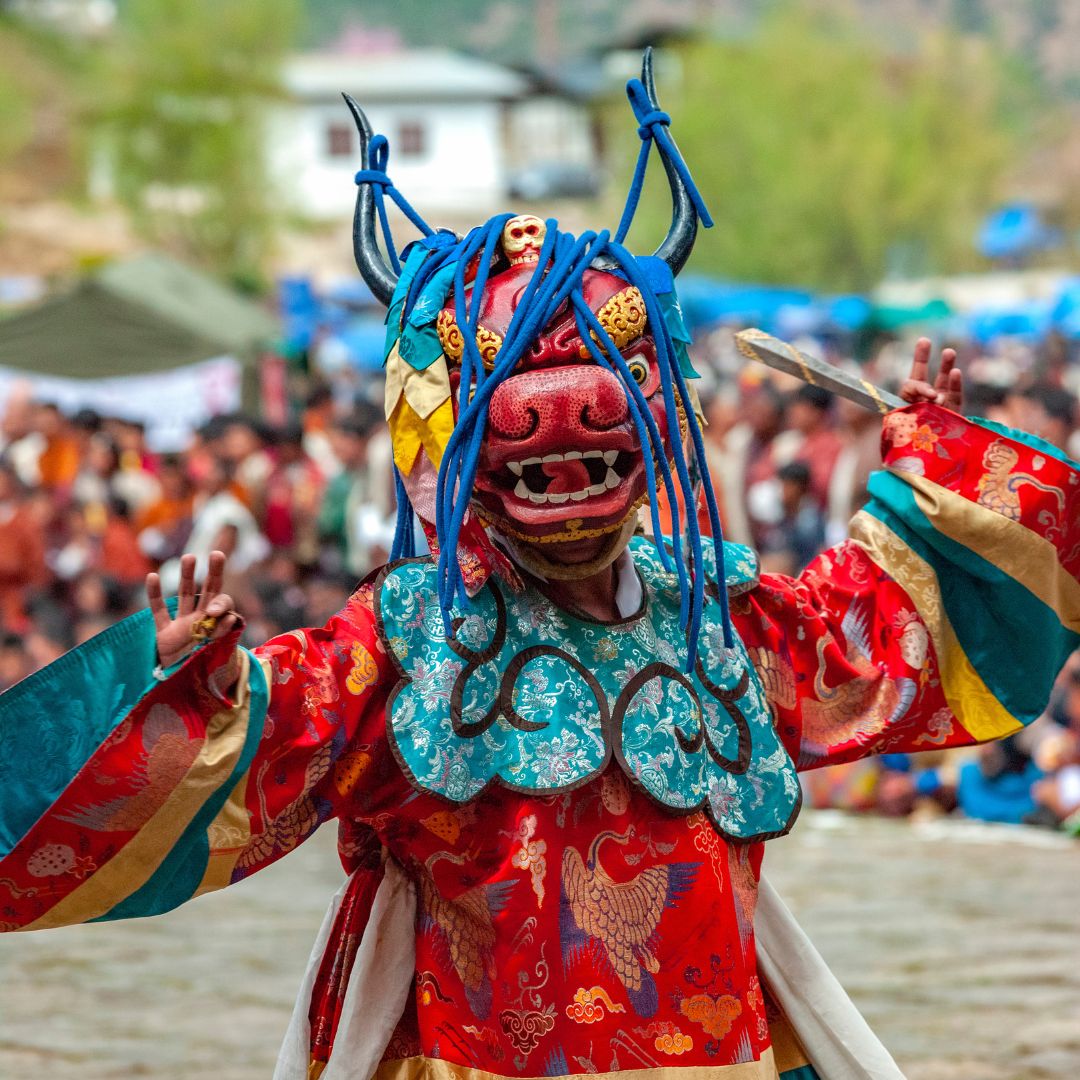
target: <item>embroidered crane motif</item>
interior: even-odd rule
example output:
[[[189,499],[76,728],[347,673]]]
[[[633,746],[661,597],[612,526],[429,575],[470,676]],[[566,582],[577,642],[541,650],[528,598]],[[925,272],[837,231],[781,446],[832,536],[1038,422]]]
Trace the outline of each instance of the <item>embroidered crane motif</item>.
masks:
[[[659,1001],[653,974],[659,970],[659,962],[652,951],[657,941],[659,924],[664,910],[674,905],[693,883],[700,863],[682,863],[651,866],[626,882],[616,882],[599,862],[599,849],[606,839],[625,846],[634,836],[633,826],[625,835],[604,830],[593,840],[586,859],[572,846],[563,852],[560,933],[565,965],[583,950],[591,948],[608,963],[627,992],[636,1014],[646,1018],[655,1015]]]
[[[826,662],[825,651],[830,639],[822,634],[817,643],[818,668],[814,680],[814,698],[806,698],[802,705],[804,747],[812,753],[824,754],[831,747],[852,739],[866,738],[881,733],[889,723],[901,719],[913,703],[917,689],[916,682],[907,678],[890,679],[873,663],[868,610],[862,603],[852,603],[840,626],[846,643],[845,660],[859,674],[835,687],[829,687],[825,681]]]
[[[468,890],[455,899],[449,900],[440,893],[431,874],[432,866],[441,859],[461,865],[468,861],[465,855],[456,856],[446,852],[437,852],[428,859],[426,865],[428,873],[420,876],[421,928],[424,932],[433,929],[439,933],[447,949],[450,961],[461,981],[470,1007],[478,1019],[484,1020],[490,1015],[492,1000],[492,981],[496,973],[493,952],[496,936],[492,917],[503,909],[516,882],[512,880],[477,886]]]
[[[103,832],[141,829],[162,805],[168,796],[183,779],[200,752],[201,742],[191,737],[181,716],[167,705],[157,704],[149,710],[142,727],[142,751],[131,767],[125,783],[133,790],[103,803],[81,807],[58,818],[85,829]]]
[[[1012,471],[1019,462],[1019,454],[1014,448],[999,440],[991,444],[984,453],[982,465],[988,471],[978,480],[979,504],[997,512],[1008,519],[1019,521],[1021,516],[1020,488],[1026,484],[1057,497],[1059,511],[1064,509],[1065,496],[1060,489],[1043,483],[1029,473]]]

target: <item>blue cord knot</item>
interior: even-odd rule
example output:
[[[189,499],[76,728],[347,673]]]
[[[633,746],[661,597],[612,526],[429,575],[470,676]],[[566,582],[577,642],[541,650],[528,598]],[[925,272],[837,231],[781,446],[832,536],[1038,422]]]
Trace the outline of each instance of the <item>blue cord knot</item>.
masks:
[[[385,173],[387,169],[389,154],[389,142],[385,136],[377,133],[372,136],[368,149],[368,158],[372,168]]]
[[[393,240],[385,206],[384,193],[388,195],[424,237],[430,237],[434,232],[397,189],[387,174],[389,143],[384,135],[374,134],[367,147],[368,167],[358,171],[354,178],[356,185],[368,184],[373,186],[377,213],[381,226],[388,259],[395,274],[401,274],[401,262]]]
[[[663,117],[663,123],[670,124],[670,117],[655,107],[640,79],[635,78],[628,81],[626,89],[627,96],[636,119],[644,127],[649,127],[654,121],[653,117]]]
[[[354,182],[358,185],[364,183],[386,187],[394,187],[393,183],[387,174],[383,171],[376,169],[362,169],[357,172],[354,177]]]
[[[357,172],[354,179],[357,184],[367,183],[393,189],[394,186],[387,173],[389,154],[389,141],[383,134],[374,134],[369,142],[367,154],[368,162],[368,167]]]
[[[700,221],[706,227],[711,227],[713,223],[706,206],[691,176],[668,131],[671,121],[670,115],[655,106],[641,80],[634,78],[627,83],[627,96],[639,125],[638,130],[642,143],[623,213],[614,238],[620,244],[624,241],[636,211],[644,183],[647,164],[653,144],[657,144],[683,182]]]
[[[658,126],[670,127],[671,118],[668,113],[657,109],[646,113],[643,117],[639,117],[640,123],[638,130],[639,137],[644,141],[654,138],[655,134],[654,128]]]

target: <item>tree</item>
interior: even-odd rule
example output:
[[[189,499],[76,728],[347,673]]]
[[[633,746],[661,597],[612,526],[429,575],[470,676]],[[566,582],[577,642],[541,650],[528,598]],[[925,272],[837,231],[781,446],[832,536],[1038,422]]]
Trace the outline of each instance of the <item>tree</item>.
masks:
[[[696,41],[681,49],[682,85],[674,94],[661,87],[661,103],[674,116],[673,131],[718,225],[697,244],[693,267],[741,279],[841,289],[869,287],[885,272],[891,250],[918,251],[926,268],[948,270],[963,267],[973,259],[972,236],[980,216],[992,205],[1001,174],[1017,150],[1017,117],[1011,78],[986,41],[945,36],[927,37],[914,52],[898,55],[859,35],[852,23],[787,6],[764,21],[752,38],[734,42]],[[654,238],[668,221],[662,197],[643,204],[643,221]],[[655,192],[662,186],[654,173],[650,183]]]
[[[98,131],[109,157],[116,190],[149,237],[222,271],[245,277],[257,274],[268,245],[275,204],[267,177],[263,143],[266,108],[281,93],[277,69],[297,30],[297,0],[130,0],[123,8],[119,33],[101,76],[110,101],[97,118]]]
[[[0,64],[0,115],[3,119],[0,129],[0,166],[6,164],[26,143],[32,132],[32,98],[12,63]],[[0,22],[0,56],[10,59],[22,42],[8,27]]]
[[[86,66],[86,51],[77,42],[65,40],[45,29],[6,14],[0,5],[0,198],[50,197],[66,191],[78,170],[72,136],[79,98],[78,85]]]

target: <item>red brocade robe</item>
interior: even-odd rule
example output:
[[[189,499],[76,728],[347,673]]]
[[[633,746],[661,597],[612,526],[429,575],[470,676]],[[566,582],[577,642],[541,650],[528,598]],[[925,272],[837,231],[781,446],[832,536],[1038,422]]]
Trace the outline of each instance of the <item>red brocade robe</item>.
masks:
[[[417,896],[414,967],[407,1002],[377,1075],[387,1078],[533,1076],[695,1067],[718,1080],[759,1080],[806,1061],[769,1034],[773,1011],[756,964],[754,917],[764,843],[727,840],[704,813],[679,814],[655,804],[614,761],[581,787],[540,796],[493,786],[461,805],[410,784],[387,739],[387,702],[399,679],[373,615],[373,583],[368,582],[324,628],[289,632],[240,657],[241,677],[232,690],[238,634],[204,647],[155,682],[146,619],[115,627],[108,650],[75,651],[0,698],[0,930],[21,930],[157,913],[251,875],[297,846],[328,818],[338,818],[340,855],[350,879],[315,978],[310,1004],[312,1077],[330,1053],[349,970],[387,859],[401,868]],[[875,754],[960,746],[1007,735],[1040,714],[1063,659],[1080,641],[1080,470],[1039,440],[977,424],[925,404],[890,414],[870,505],[853,520],[851,539],[819,556],[798,579],[765,575],[731,597],[731,617],[763,684],[776,732],[798,769],[815,768]],[[56,703],[74,686],[84,686],[86,702]]]

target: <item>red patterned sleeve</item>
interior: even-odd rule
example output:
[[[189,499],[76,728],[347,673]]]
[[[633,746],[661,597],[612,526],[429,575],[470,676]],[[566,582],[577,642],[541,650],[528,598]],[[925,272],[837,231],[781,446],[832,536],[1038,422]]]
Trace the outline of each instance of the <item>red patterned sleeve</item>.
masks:
[[[218,878],[234,882],[264,867],[302,842],[324,821],[347,813],[352,820],[382,822],[408,789],[388,747],[385,731],[385,701],[397,678],[375,629],[369,585],[365,585],[325,627],[288,632],[254,650],[270,690],[263,737],[252,761],[242,793],[242,814],[249,823],[243,847],[233,844],[222,850]],[[235,806],[241,807],[241,787],[234,794]]]
[[[325,627],[286,633],[252,652],[237,647],[238,632],[196,651],[165,679],[154,678],[154,622],[144,611],[76,649],[0,698],[0,742],[8,749],[0,768],[0,874],[0,930],[19,930],[158,914],[200,894],[245,878],[296,847],[327,819],[341,815],[359,823],[377,821],[399,804],[405,782],[391,757],[385,736],[385,699],[395,679],[374,627],[370,588],[361,588]]]
[[[1012,733],[1042,714],[1055,678],[1070,652],[1080,645],[1080,467],[1052,447],[1026,434],[969,421],[936,406],[920,405],[887,416],[883,444],[884,469],[871,477],[869,505],[853,519],[850,540],[820,555],[797,579],[765,575],[756,589],[738,601],[734,616],[764,681],[782,737],[799,768],[812,768],[885,752],[910,752],[982,742]]]

